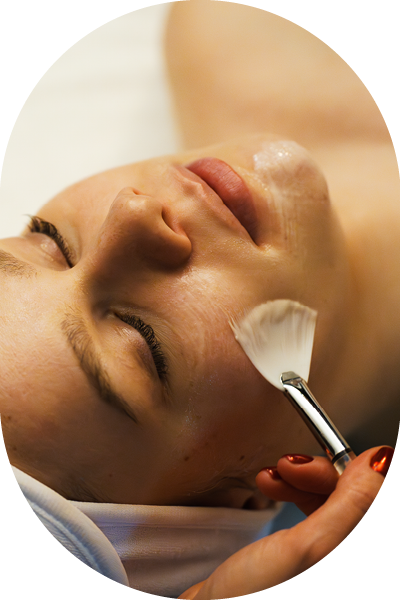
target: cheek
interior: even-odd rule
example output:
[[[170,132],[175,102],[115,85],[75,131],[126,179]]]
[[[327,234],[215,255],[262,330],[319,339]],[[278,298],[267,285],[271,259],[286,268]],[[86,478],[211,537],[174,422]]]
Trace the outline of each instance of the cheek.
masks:
[[[279,413],[277,399],[279,392],[270,386],[254,368],[242,353],[241,349],[236,350],[227,345],[223,345],[219,352],[215,350],[209,352],[202,377],[196,380],[196,394],[191,397],[187,419],[198,440],[204,440],[206,445],[210,447],[220,446],[222,451],[224,445],[238,445],[246,439],[254,437],[262,422],[261,430],[265,432],[266,424],[272,421],[276,422]]]

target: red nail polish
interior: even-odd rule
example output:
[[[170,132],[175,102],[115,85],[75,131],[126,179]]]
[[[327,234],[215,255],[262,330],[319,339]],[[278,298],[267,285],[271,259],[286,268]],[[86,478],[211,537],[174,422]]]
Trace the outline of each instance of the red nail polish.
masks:
[[[278,472],[276,467],[275,466],[273,467],[267,467],[261,470],[268,472],[268,473],[273,480],[280,480],[282,479]]]
[[[286,459],[293,464],[305,464],[310,462],[313,461],[313,457],[311,456],[300,454],[288,454],[281,457]]]
[[[394,452],[393,448],[389,447],[383,447],[371,458],[370,465],[373,470],[385,476],[387,474]]]

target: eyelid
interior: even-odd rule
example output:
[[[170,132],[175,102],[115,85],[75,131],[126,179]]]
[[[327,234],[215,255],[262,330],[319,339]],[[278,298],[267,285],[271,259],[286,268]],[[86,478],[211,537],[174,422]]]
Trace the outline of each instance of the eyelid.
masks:
[[[146,323],[139,317],[131,313],[120,311],[116,315],[120,320],[136,330],[144,339],[150,351],[159,379],[163,382],[165,382],[168,372],[168,365],[161,345],[152,327]]]
[[[64,237],[60,233],[56,227],[51,223],[37,216],[30,216],[29,214],[30,222],[28,225],[29,230],[33,233],[40,233],[47,236],[54,241],[62,253],[69,268],[73,268],[74,264],[72,260],[72,253],[70,248]]]

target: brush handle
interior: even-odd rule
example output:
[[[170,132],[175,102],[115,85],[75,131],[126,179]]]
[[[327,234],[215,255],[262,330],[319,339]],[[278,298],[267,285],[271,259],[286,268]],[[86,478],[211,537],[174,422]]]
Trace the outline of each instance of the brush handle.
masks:
[[[306,383],[300,376],[293,372],[286,372],[281,375],[281,381],[285,394],[324,450],[340,475],[355,456],[349,445],[339,432],[320,405],[318,403],[309,389]]]

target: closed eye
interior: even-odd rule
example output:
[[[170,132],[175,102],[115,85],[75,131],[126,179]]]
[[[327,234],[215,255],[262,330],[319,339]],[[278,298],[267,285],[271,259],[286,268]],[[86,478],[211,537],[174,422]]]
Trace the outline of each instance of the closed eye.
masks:
[[[144,322],[142,319],[129,313],[120,313],[116,315],[122,321],[135,329],[145,339],[150,351],[160,380],[164,381],[168,373],[168,367],[166,359],[161,346],[152,327]]]
[[[72,260],[72,253],[65,239],[59,232],[55,226],[51,223],[37,216],[30,216],[30,222],[28,225],[29,230],[33,233],[38,233],[46,235],[54,241],[60,250],[63,255],[68,266],[71,268],[74,266]]]

